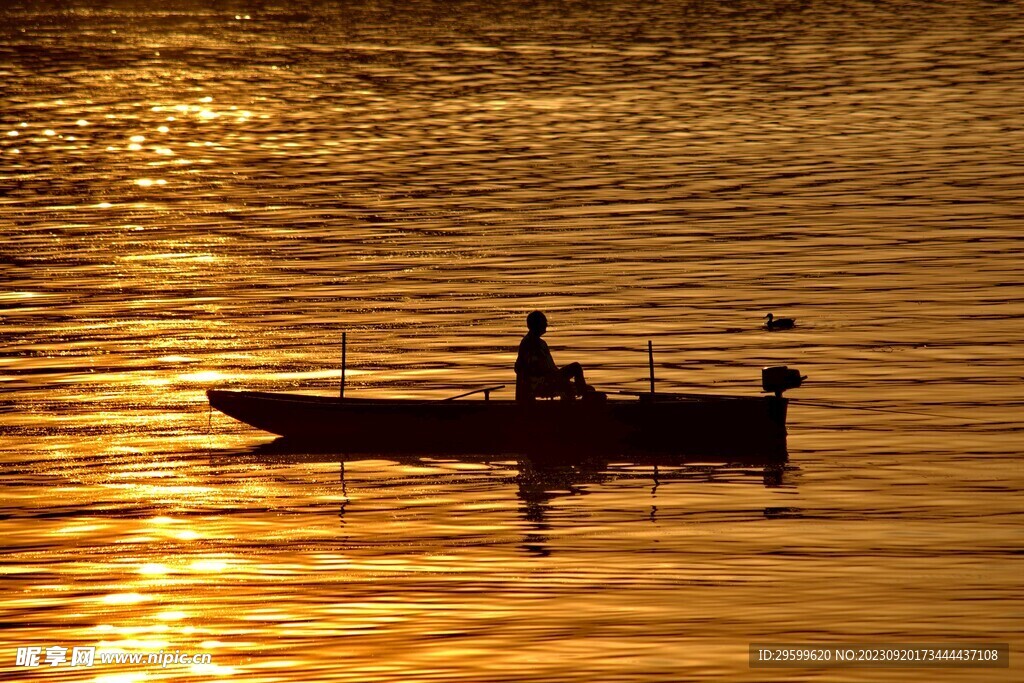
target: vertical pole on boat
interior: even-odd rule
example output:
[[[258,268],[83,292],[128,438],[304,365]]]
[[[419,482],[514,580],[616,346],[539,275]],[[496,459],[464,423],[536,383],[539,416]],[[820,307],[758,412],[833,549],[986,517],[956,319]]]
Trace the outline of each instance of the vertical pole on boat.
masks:
[[[342,340],[342,364],[341,375],[340,394],[340,398],[344,399],[346,376],[347,333],[343,331]]]
[[[652,341],[648,340],[649,364],[650,392],[653,400],[655,391],[655,378],[653,354],[653,348]]]

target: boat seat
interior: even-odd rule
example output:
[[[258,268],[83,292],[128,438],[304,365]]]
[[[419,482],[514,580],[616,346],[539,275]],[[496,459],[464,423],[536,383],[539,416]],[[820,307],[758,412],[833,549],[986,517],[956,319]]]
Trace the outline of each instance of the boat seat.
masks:
[[[553,400],[562,398],[562,391],[556,391],[554,386],[550,385],[544,385],[531,389],[525,379],[517,376],[515,391],[515,400],[519,402],[531,402],[537,400]]]

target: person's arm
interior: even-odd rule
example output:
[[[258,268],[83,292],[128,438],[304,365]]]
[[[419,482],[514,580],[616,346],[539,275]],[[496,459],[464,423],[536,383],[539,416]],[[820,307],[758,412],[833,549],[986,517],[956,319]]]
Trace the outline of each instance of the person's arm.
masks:
[[[515,365],[515,371],[518,376],[539,377],[558,370],[544,341],[538,337],[528,334],[521,342],[517,359]]]
[[[529,351],[526,338],[524,338],[519,345],[517,358],[515,362],[514,369],[517,376],[524,376],[530,373],[530,362]]]
[[[558,372],[559,368],[554,362],[548,347],[546,343],[542,339],[538,339],[538,365],[544,374]]]

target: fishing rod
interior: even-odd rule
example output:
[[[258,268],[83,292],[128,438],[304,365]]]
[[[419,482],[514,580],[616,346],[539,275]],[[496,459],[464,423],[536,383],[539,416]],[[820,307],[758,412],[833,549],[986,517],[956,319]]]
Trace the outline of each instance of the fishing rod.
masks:
[[[955,416],[938,413],[927,413],[912,411],[883,408],[877,408],[853,404],[840,404],[821,400],[797,398],[789,398],[789,402],[815,407],[832,408],[868,411],[886,413],[902,414],[927,417],[963,420],[962,416]]]

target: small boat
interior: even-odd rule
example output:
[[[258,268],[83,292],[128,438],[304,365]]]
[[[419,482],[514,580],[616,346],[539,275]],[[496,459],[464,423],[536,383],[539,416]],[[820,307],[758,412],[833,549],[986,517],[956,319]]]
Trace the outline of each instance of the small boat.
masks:
[[[766,368],[762,375],[764,389],[776,395],[743,397],[705,394],[635,393],[600,401],[535,401],[491,400],[489,394],[483,399],[429,401],[406,399],[341,398],[267,392],[212,389],[207,392],[210,406],[248,425],[299,442],[331,447],[340,453],[453,453],[618,452],[646,452],[733,455],[775,454],[785,457],[787,402],[781,392],[795,385],[779,369]]]

